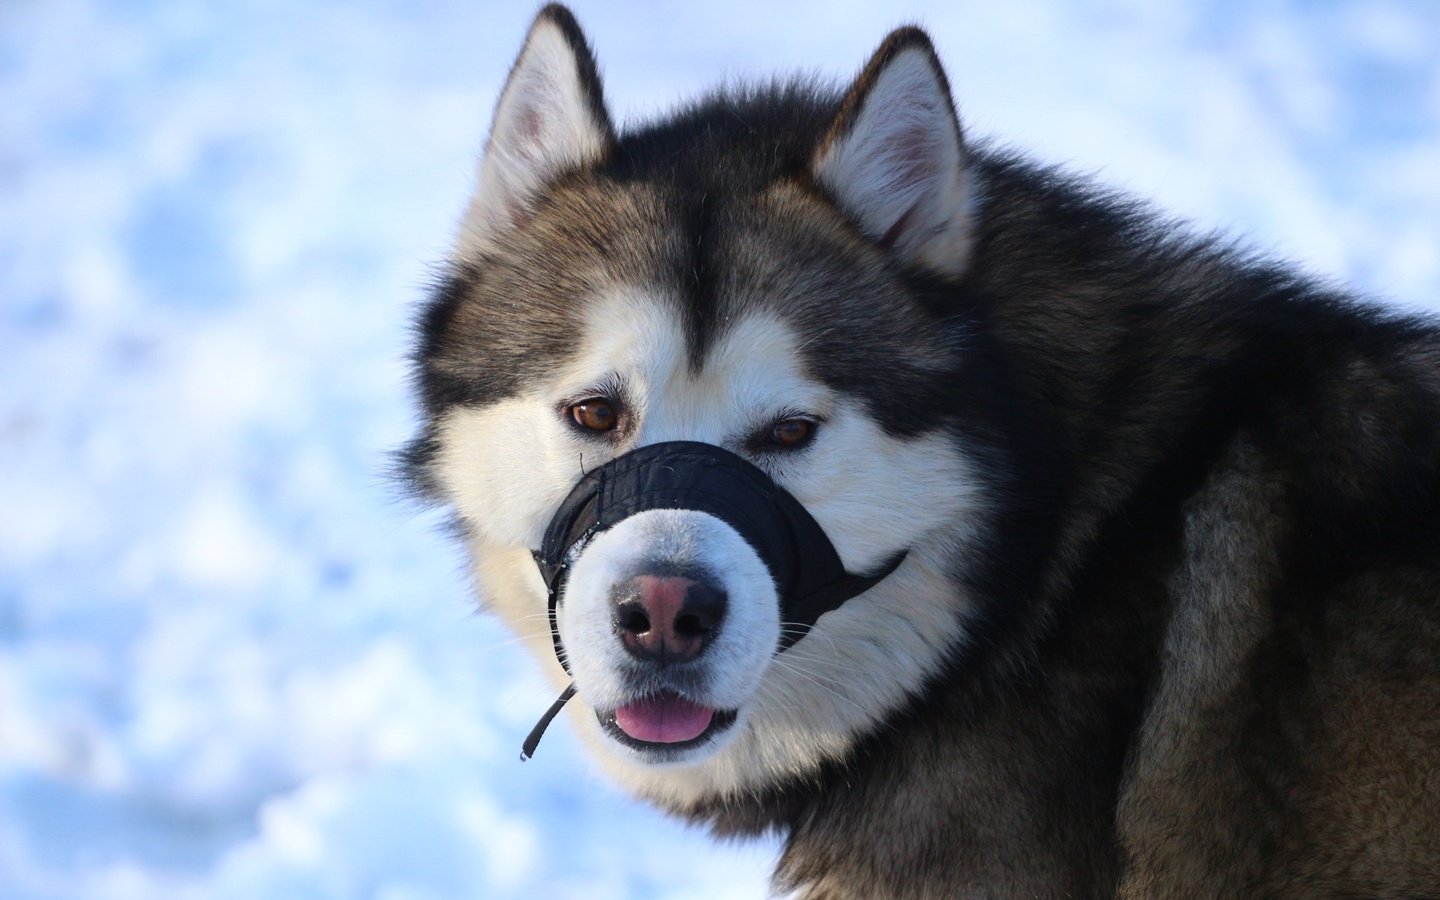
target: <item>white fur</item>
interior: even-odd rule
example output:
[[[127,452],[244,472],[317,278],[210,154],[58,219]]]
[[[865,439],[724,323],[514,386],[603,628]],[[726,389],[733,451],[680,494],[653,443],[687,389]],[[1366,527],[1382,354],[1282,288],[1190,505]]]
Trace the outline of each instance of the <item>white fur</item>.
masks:
[[[595,300],[581,327],[573,360],[533,393],[479,409],[455,408],[443,423],[436,476],[470,530],[481,593],[543,659],[554,659],[545,625],[544,589],[529,556],[554,510],[582,473],[619,453],[663,440],[702,440],[744,454],[747,436],[785,410],[807,411],[823,420],[813,445],[782,460],[754,459],[804,504],[828,534],[850,571],[869,571],[901,549],[911,550],[905,564],[876,587],[820,618],[809,634],[783,653],[770,656],[780,626],[774,592],[755,554],[723,522],[698,513],[638,515],[594,540],[576,562],[560,625],[579,687],[572,720],[616,779],[648,797],[684,802],[712,793],[749,789],[806,771],[840,752],[898,705],[935,670],[946,647],[961,639],[969,606],[946,566],[970,550],[980,501],[971,467],[945,435],[899,438],[886,434],[856,399],[836,393],[805,375],[791,328],[774,316],[756,313],[730,326],[698,373],[689,369],[681,326],[667,303],[644,294],[617,292]],[[620,654],[605,605],[610,583],[639,552],[688,560],[693,553],[726,576],[733,616],[706,655],[715,687],[713,706],[738,708],[740,716],[728,737],[664,767],[647,763],[603,733],[593,713],[627,699],[615,670]],[[564,400],[582,397],[587,389],[615,379],[624,385],[636,425],[621,445],[608,450],[575,434],[555,411]],[[546,664],[557,681],[564,677],[557,664]]]
[[[564,171],[600,157],[609,141],[607,126],[595,118],[585,94],[575,55],[558,26],[542,17],[531,31],[498,102],[491,132],[479,169],[477,187],[463,221],[457,241],[459,258],[467,260],[491,245],[496,237],[523,219],[534,193],[547,181]]]
[[[961,275],[967,262],[970,240],[970,215],[962,145],[958,125],[943,79],[926,53],[914,48],[902,51],[880,72],[851,127],[822,148],[813,165],[814,174],[869,236],[879,241],[891,233],[902,220],[894,239],[894,250],[901,256],[950,275]]]
[[[636,571],[637,562],[660,559],[681,566],[696,564],[718,575],[729,600],[722,626],[703,656],[708,675],[706,695],[692,698],[716,709],[744,709],[759,683],[780,634],[777,594],[770,573],[754,550],[728,524],[704,512],[668,510],[649,510],[630,517],[595,538],[573,566],[559,622],[575,681],[584,688],[586,702],[595,709],[610,710],[635,699],[633,689],[617,676],[626,666],[628,654],[614,635],[609,597],[613,585]]]

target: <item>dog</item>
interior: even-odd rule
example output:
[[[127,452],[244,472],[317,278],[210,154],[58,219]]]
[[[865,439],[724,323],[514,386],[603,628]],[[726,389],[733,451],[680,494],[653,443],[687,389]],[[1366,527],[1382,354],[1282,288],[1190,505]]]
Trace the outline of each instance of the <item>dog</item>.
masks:
[[[502,92],[455,250],[419,320],[413,370],[423,421],[403,460],[415,490],[452,510],[483,604],[527,642],[564,692],[524,746],[527,756],[561,705],[604,769],[632,793],[720,835],[783,834],[774,887],[806,897],[1440,897],[1440,327],[1374,306],[1217,236],[1194,234],[1133,200],[971,139],[961,128],[941,61],[920,28],[896,29],[843,91],[800,80],[719,90],[662,119],[620,132],[610,120],[590,45],[566,8],[540,10]]]

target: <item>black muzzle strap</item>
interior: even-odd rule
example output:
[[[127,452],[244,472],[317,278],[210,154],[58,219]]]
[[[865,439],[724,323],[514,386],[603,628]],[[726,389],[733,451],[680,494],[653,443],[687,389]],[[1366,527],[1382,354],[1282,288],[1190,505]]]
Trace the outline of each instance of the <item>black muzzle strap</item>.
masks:
[[[769,571],[780,599],[781,632],[775,653],[784,651],[807,633],[820,616],[872,587],[899,567],[906,554],[902,551],[870,575],[847,573],[831,541],[803,505],[758,467],[715,445],[680,440],[646,446],[619,457],[585,475],[555,512],[535,559],[548,589],[551,632],[559,662],[570,671],[556,619],[570,568],[592,538],[634,514],[654,509],[682,509],[709,513],[727,523],[757,552]],[[552,707],[527,740],[523,758],[529,757],[548,723],[573,692],[573,685]]]

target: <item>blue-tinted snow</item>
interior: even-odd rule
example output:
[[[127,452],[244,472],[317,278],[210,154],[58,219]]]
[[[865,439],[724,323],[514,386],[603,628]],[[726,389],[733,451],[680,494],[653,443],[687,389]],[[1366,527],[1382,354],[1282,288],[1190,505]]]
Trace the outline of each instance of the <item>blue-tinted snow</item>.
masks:
[[[404,441],[414,417],[404,387],[405,329],[460,209],[492,103],[534,7],[473,2],[128,2],[13,0],[0,7],[0,896],[15,898],[161,898],[750,897],[760,895],[775,847],[724,848],[621,797],[588,768],[562,723],[530,764],[517,763],[518,742],[550,699],[531,665],[494,624],[472,613],[457,556],[434,518],[399,503],[385,479],[386,452]],[[846,77],[891,25],[917,18],[937,37],[971,135],[992,134],[1156,199],[1173,212],[1244,233],[1261,245],[1395,303],[1436,309],[1440,277],[1440,7],[1415,2],[1166,2],[793,3],[728,0],[704,4],[576,4],[600,52],[615,113],[633,121],[717,80],[797,67]]]

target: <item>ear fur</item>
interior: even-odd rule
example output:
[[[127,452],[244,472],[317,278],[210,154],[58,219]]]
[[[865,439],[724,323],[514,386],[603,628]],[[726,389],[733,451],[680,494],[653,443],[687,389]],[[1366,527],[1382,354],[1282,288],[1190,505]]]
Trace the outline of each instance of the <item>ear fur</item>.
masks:
[[[889,34],[849,90],[811,164],[812,176],[869,237],[888,247],[902,259],[953,277],[965,270],[970,248],[969,185],[965,165],[966,155],[947,80],[929,37],[917,27],[904,27]]]
[[[529,214],[533,198],[545,184],[561,174],[602,159],[614,145],[614,130],[604,103],[602,88],[593,54],[574,16],[563,6],[551,3],[539,11],[499,98],[479,171],[477,187],[460,229],[458,248],[461,259],[486,251],[498,235],[521,224]]]

